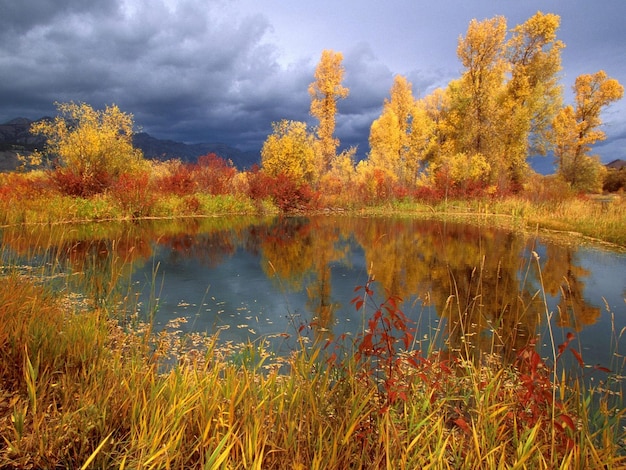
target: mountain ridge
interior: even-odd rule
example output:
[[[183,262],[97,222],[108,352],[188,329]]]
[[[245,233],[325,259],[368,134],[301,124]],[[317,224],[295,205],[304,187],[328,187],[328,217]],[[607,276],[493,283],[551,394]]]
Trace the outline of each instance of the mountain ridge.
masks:
[[[260,162],[260,156],[258,152],[244,151],[220,142],[190,144],[169,140],[156,138],[145,132],[133,134],[133,145],[141,150],[145,158],[162,161],[172,159],[179,159],[186,162],[195,162],[199,156],[213,153],[227,160],[231,160],[238,169],[242,170]],[[30,134],[30,126],[35,122],[52,119],[46,116],[34,121],[20,116],[0,124],[0,171],[11,171],[18,167],[17,153],[29,153],[44,146],[45,138]]]

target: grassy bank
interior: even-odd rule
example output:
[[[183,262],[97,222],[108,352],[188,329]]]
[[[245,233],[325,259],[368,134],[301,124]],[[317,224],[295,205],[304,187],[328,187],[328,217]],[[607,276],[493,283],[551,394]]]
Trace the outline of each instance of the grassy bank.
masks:
[[[453,200],[429,204],[410,201],[393,203],[361,209],[360,212],[372,215],[389,215],[395,213],[400,215],[455,220],[459,220],[470,223],[487,224],[515,230],[534,232],[538,230],[563,233],[567,235],[582,236],[626,248],[626,201],[623,196],[614,195],[606,197],[572,197],[557,201],[534,201],[525,197],[511,197],[495,199]]]
[[[161,164],[153,163],[149,174],[123,177],[104,191],[89,195],[70,194],[61,190],[53,172],[33,171],[26,173],[5,173],[0,175],[0,226],[112,220],[135,220],[149,218],[177,218],[240,214],[249,215],[289,213],[343,212],[387,216],[394,214],[425,218],[438,218],[493,225],[524,231],[548,230],[583,236],[626,247],[626,202],[622,194],[586,196],[576,196],[568,187],[549,177],[540,178],[517,195],[480,194],[465,198],[449,199],[438,193],[426,192],[419,198],[417,194],[400,196],[385,193],[378,197],[365,197],[354,188],[336,189],[332,191],[306,191],[279,179],[272,179],[259,172],[234,173],[234,169],[229,168],[228,178],[222,174],[226,170],[209,167],[187,167],[175,161]]]
[[[2,386],[0,412],[0,467],[7,468],[391,468],[620,468],[625,464],[620,411],[610,405],[611,393],[586,389],[579,382],[552,375],[551,368],[530,349],[522,353],[514,364],[500,364],[495,357],[477,363],[443,358],[436,350],[423,355],[402,353],[398,345],[403,339],[403,317],[392,305],[371,312],[370,333],[353,344],[302,345],[283,361],[275,361],[258,345],[242,345],[235,350],[217,348],[214,339],[196,336],[182,338],[166,332],[153,334],[148,326],[132,322],[132,306],[96,308],[58,295],[32,280],[8,271],[0,282],[0,370]],[[399,336],[385,335],[385,317],[399,327]]]
[[[542,231],[559,232],[567,235],[582,236],[626,248],[626,202],[623,197],[615,196],[610,198],[570,198],[556,203],[537,203],[524,198],[511,197],[491,200],[459,200],[427,204],[414,201],[397,201],[360,207],[353,207],[345,213],[385,216],[395,215],[453,220],[476,224],[486,224],[514,230],[530,232]],[[5,226],[25,224],[51,224],[96,221],[107,221],[149,218],[170,218],[230,215],[267,215],[280,213],[280,209],[268,199],[259,203],[242,196],[227,195],[191,197],[169,196],[158,201],[151,208],[150,215],[137,217],[121,208],[106,195],[88,199],[57,195],[48,199],[38,198],[11,203],[0,209],[0,223]],[[332,208],[330,212],[345,212],[340,208]]]

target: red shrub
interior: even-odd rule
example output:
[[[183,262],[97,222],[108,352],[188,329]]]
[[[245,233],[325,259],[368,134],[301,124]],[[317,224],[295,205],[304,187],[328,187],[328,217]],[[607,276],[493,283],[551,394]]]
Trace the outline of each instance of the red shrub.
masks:
[[[446,168],[440,168],[435,174],[434,188],[437,192],[442,194],[442,199],[455,199],[478,198],[487,194],[487,186],[483,180],[469,178],[459,181],[452,179],[449,172]]]
[[[388,199],[392,196],[393,192],[393,182],[391,179],[383,170],[376,168],[373,175],[375,183],[375,200],[379,201],[383,201]]]
[[[295,182],[285,174],[281,174],[273,177],[266,174],[255,166],[249,176],[249,182],[248,195],[253,199],[259,201],[267,197],[271,197],[275,205],[283,212],[291,212],[299,210],[311,209],[317,206],[319,199],[319,194],[312,190],[308,184]]]
[[[27,173],[5,173],[0,180],[0,200],[4,203],[9,203],[16,201],[30,199],[35,199],[43,196],[51,189],[50,184],[48,179],[43,177],[33,177]]]
[[[213,153],[198,157],[198,163],[192,167],[192,177],[197,186],[198,190],[210,193],[214,195],[221,194],[228,194],[231,189],[231,182],[236,173],[236,169],[233,167],[232,162],[222,158]]]
[[[271,188],[271,193],[274,203],[284,212],[309,209],[313,208],[314,202],[316,195],[307,183],[300,184],[295,182],[283,173],[273,179],[273,184]]]
[[[106,170],[102,169],[92,174],[78,173],[72,169],[65,167],[58,167],[49,173],[50,179],[61,193],[66,195],[80,197],[87,197],[104,192],[112,183],[112,177]]]
[[[412,192],[412,196],[416,199],[423,202],[428,203],[436,203],[444,199],[444,192],[437,188],[429,186],[420,186]]]
[[[396,199],[404,199],[408,197],[410,192],[408,188],[403,185],[397,184],[393,186],[392,191],[393,197]]]
[[[147,174],[135,175],[123,173],[111,188],[111,194],[117,200],[124,211],[135,217],[148,216],[154,204],[156,199],[149,187],[149,178]]]
[[[196,189],[196,183],[194,180],[192,173],[191,166],[187,164],[179,163],[174,166],[171,174],[162,177],[158,180],[157,185],[160,191],[167,194],[174,194],[180,196],[188,195],[194,193]]]
[[[270,193],[272,178],[261,171],[258,165],[254,165],[251,170],[248,176],[248,196],[255,201],[260,201],[271,195]]]
[[[198,198],[194,195],[190,195],[186,197],[183,202],[184,204],[184,210],[185,214],[191,215],[198,214],[200,207],[200,202]]]

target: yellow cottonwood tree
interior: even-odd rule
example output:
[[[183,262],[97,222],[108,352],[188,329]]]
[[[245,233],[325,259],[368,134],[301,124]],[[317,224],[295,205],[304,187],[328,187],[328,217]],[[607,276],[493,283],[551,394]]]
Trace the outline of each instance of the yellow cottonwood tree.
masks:
[[[504,17],[499,16],[481,22],[471,20],[465,37],[459,39],[457,54],[466,70],[458,83],[455,106],[459,116],[459,121],[457,140],[461,146],[458,152],[477,153],[492,155],[499,144],[494,132],[497,122],[498,110],[497,92],[501,89],[507,68],[504,56],[504,42],[508,26]]]
[[[38,121],[31,126],[31,132],[45,136],[47,140],[45,152],[58,160],[61,165],[90,187],[102,190],[106,187],[104,179],[117,176],[123,172],[135,171],[141,165],[142,155],[140,150],[134,148],[132,143],[133,125],[133,116],[123,112],[115,105],[108,106],[103,110],[94,110],[89,104],[69,102],[70,103],[56,103],[60,115],[51,121]]]
[[[334,135],[336,123],[337,101],[348,97],[349,89],[343,86],[344,70],[342,65],[343,57],[342,53],[329,50],[324,50],[315,71],[315,81],[311,83],[308,90],[312,99],[309,113],[320,121],[317,130],[317,136],[319,140],[320,164],[320,170],[322,174],[329,170],[336,153],[339,142]]]
[[[413,185],[417,177],[420,156],[419,152],[423,149],[422,140],[428,140],[426,127],[427,117],[424,109],[419,109],[412,92],[412,85],[404,76],[396,75],[390,91],[390,99],[385,99],[381,116],[371,124],[369,142],[371,147],[369,158],[373,167],[381,169],[401,183],[407,185]]]
[[[453,138],[454,132],[452,128],[452,121],[449,116],[451,106],[450,87],[446,88],[437,88],[430,94],[419,100],[418,105],[426,114],[427,129],[424,129],[419,132],[426,132],[428,136],[428,144],[424,149],[424,156],[422,164],[427,165],[424,172],[421,173],[419,180],[421,184],[433,184],[437,170],[441,165],[443,160],[449,155],[453,155],[455,150],[455,142]]]
[[[525,108],[524,123],[527,127],[523,130],[520,140],[528,140],[529,130],[532,138],[531,149],[544,155],[548,145],[550,124],[562,103],[562,88],[559,82],[559,73],[561,69],[561,51],[565,46],[557,37],[557,31],[560,25],[560,16],[553,14],[545,14],[538,12],[522,24],[515,27],[511,38],[507,44],[507,57],[511,65],[511,77],[507,84],[507,94],[513,101],[513,113]],[[508,108],[505,113],[510,114]]]
[[[461,78],[450,83],[447,92],[450,99],[450,107],[446,113],[448,135],[446,139],[448,146],[444,155],[479,154],[486,157],[490,170],[484,182],[503,188],[510,187],[519,188],[528,171],[526,160],[531,151],[545,153],[548,146],[549,125],[561,104],[561,88],[558,83],[558,73],[560,69],[560,52],[564,46],[555,36],[561,21],[557,15],[538,12],[524,23],[513,28],[507,41],[507,25],[504,17],[499,16],[483,21],[471,20],[465,37],[459,39],[457,54],[465,69]]]
[[[606,138],[605,133],[599,129],[602,123],[600,116],[602,109],[623,97],[624,87],[615,79],[609,78],[603,70],[593,74],[585,74],[576,78],[574,88],[576,107],[569,105],[561,109],[553,121],[552,125],[555,147],[555,155],[560,176],[576,190],[596,192],[601,190],[604,168],[597,157],[589,155],[592,145]]]
[[[313,135],[308,132],[306,123],[295,121],[282,120],[272,124],[273,132],[266,140],[261,150],[262,166],[267,173],[273,176],[284,174],[294,181],[300,183],[306,182],[311,183],[316,180],[318,166],[315,160],[315,140]]]
[[[531,153],[545,155],[549,145],[550,125],[562,103],[562,88],[559,83],[558,73],[561,69],[561,54],[564,44],[557,39],[557,31],[560,25],[560,16],[553,14],[545,14],[538,12],[525,22],[512,30],[512,36],[506,45],[511,77],[507,83],[501,103],[500,123],[502,128],[501,137],[505,143],[504,148],[505,154],[501,156],[506,174],[513,183],[520,183],[527,172],[526,158]]]

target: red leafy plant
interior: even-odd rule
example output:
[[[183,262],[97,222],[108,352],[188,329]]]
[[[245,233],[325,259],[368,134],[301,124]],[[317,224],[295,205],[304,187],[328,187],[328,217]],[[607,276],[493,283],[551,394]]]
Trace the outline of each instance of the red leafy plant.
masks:
[[[317,205],[320,197],[318,193],[312,190],[308,184],[295,181],[287,175],[283,173],[276,176],[270,176],[256,166],[254,166],[249,174],[248,179],[249,184],[248,189],[248,194],[250,198],[256,201],[261,201],[269,196],[276,206],[283,212],[295,212],[308,209],[314,209]]]
[[[575,433],[577,432],[576,417],[571,415],[565,403],[556,392],[559,386],[554,377],[554,369],[566,351],[570,351],[580,367],[584,369],[584,364],[581,354],[570,345],[575,338],[574,333],[568,332],[565,341],[557,346],[556,350],[555,363],[551,366],[540,356],[536,349],[536,345],[533,340],[523,349],[519,352],[514,366],[518,372],[519,386],[517,397],[518,401],[517,407],[509,412],[507,416],[510,425],[515,426],[520,430],[536,426],[539,423],[546,423],[545,429],[555,429],[555,442],[562,452],[575,446]],[[611,372],[602,366],[595,366],[594,369],[606,372]]]
[[[194,180],[191,167],[187,164],[180,161],[173,160],[169,162],[169,173],[160,177],[156,183],[157,186],[163,194],[173,194],[179,196],[186,196],[194,193],[196,189],[196,183]]]
[[[136,174],[122,173],[110,189],[111,195],[119,204],[123,211],[135,218],[144,217],[149,215],[156,201],[156,197],[151,190],[149,183],[149,176],[146,174]]]
[[[398,400],[406,401],[408,388],[406,377],[407,368],[417,368],[425,362],[419,350],[410,350],[414,340],[415,328],[399,307],[400,298],[390,295],[383,303],[378,306],[368,321],[367,328],[357,340],[356,360],[363,366],[363,372],[364,377],[375,380],[379,386],[380,396],[384,405],[381,411]],[[356,287],[355,292],[363,291],[362,295],[357,296],[350,301],[358,311],[364,309],[367,302],[373,300],[374,292],[371,285],[374,279],[370,278],[365,285]]]
[[[92,173],[82,172],[78,172],[70,168],[60,166],[49,172],[49,177],[60,193],[69,196],[86,198],[103,192],[112,184],[113,178],[105,169],[98,169]]]
[[[198,190],[204,192],[214,195],[223,194],[229,194],[232,189],[232,181],[237,171],[230,160],[226,160],[212,153],[199,157],[197,163],[191,167],[192,177],[196,184]]]

